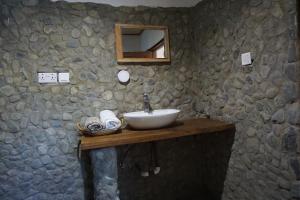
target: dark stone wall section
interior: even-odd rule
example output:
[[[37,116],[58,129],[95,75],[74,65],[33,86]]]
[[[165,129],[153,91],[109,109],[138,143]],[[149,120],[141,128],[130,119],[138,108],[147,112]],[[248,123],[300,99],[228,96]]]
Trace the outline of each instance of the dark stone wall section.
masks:
[[[288,200],[300,198],[299,177],[300,147],[300,83],[299,43],[296,0],[243,0],[235,1],[207,0],[198,4],[193,10],[191,17],[191,28],[193,35],[194,66],[198,71],[198,78],[194,81],[192,90],[197,94],[195,101],[195,109],[199,112],[199,116],[204,115],[209,115],[213,118],[230,121],[236,124],[237,130],[227,173],[222,199],[242,200],[247,199],[264,200],[269,199],[275,200],[283,199]],[[242,67],[240,54],[251,51],[254,62],[251,66]]]

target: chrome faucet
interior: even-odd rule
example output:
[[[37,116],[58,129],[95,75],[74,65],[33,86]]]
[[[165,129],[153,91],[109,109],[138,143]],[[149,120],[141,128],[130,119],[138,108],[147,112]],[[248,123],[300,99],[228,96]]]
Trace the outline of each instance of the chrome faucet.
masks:
[[[144,112],[151,113],[153,110],[150,104],[150,102],[149,97],[147,93],[145,93],[143,94],[144,106]]]

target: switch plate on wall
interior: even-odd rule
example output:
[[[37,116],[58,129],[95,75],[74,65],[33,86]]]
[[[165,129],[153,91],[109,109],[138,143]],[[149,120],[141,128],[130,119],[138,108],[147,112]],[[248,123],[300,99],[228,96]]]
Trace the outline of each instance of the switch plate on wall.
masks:
[[[60,83],[69,83],[70,82],[69,77],[69,73],[67,72],[63,72],[65,73],[58,73],[58,79]]]
[[[243,66],[250,65],[252,64],[251,53],[249,52],[247,53],[243,53],[241,56],[242,64]]]
[[[38,82],[41,83],[57,83],[57,73],[38,73]]]

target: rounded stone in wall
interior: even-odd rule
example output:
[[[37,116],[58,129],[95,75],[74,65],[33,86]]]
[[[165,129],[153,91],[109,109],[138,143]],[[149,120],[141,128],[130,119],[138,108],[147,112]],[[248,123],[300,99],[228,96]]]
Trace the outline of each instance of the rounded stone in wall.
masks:
[[[123,92],[119,91],[114,93],[114,98],[115,96],[116,100],[121,101],[124,99],[124,95]]]
[[[72,37],[76,39],[80,37],[80,30],[77,29],[73,29],[71,33]]]
[[[103,99],[108,101],[112,99],[113,95],[114,94],[110,91],[105,91],[102,95]]]

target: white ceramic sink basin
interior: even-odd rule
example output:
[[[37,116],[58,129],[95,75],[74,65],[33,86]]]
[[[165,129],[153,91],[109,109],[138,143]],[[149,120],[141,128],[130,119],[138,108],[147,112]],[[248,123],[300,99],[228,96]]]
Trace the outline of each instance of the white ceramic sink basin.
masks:
[[[180,111],[181,110],[173,109],[160,109],[158,110],[154,110],[150,113],[149,113],[142,111],[126,113],[125,112],[124,117],[127,122],[132,128],[137,129],[152,129],[161,128],[169,125],[173,123],[176,119]]]

